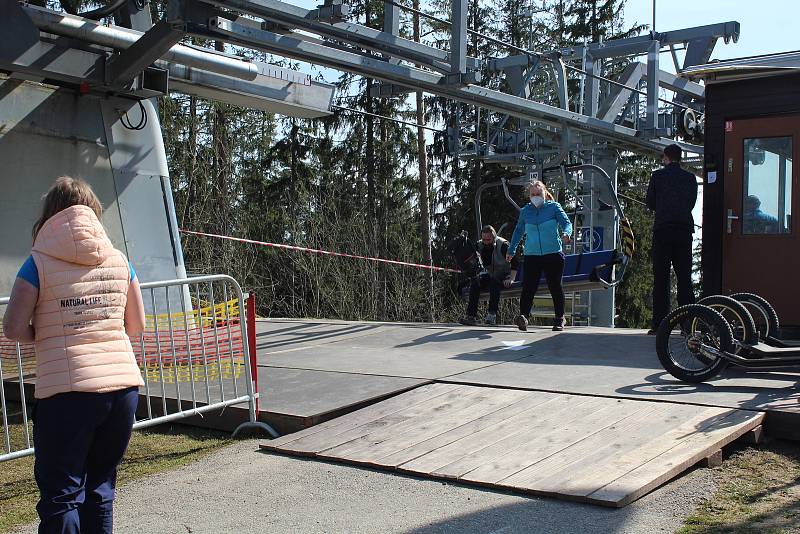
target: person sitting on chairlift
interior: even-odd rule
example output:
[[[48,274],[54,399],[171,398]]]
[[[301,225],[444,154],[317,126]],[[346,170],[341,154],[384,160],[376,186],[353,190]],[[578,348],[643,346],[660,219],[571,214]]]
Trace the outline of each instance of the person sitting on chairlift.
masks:
[[[516,257],[507,262],[509,242],[497,235],[495,229],[490,225],[485,225],[481,231],[481,238],[476,245],[477,251],[480,255],[484,269],[470,282],[470,292],[466,315],[460,322],[465,325],[473,326],[478,324],[477,314],[478,302],[481,290],[488,288],[489,292],[489,298],[488,311],[485,317],[485,325],[496,325],[501,289],[510,287],[516,276]]]

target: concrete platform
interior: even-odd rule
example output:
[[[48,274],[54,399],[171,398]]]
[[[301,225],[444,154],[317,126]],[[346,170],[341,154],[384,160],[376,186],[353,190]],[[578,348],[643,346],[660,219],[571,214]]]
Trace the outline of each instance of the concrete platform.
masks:
[[[325,413],[333,413],[360,397],[366,402],[380,390],[386,395],[408,388],[409,382],[391,382],[398,379],[445,382],[618,398],[631,398],[728,408],[740,408],[765,412],[767,432],[800,440],[800,386],[800,372],[788,371],[760,372],[729,368],[721,376],[705,384],[693,385],[677,381],[662,369],[655,353],[655,340],[642,330],[577,327],[556,334],[548,328],[532,328],[526,333],[511,327],[494,328],[420,324],[370,323],[273,319],[257,321],[257,351],[261,388],[278,403],[280,398],[306,398],[305,406],[296,405],[293,415],[323,421]],[[339,381],[355,384],[339,402],[330,392],[339,389]],[[294,372],[290,380],[284,380],[281,373]],[[262,404],[262,410],[274,411],[267,402]]]
[[[271,424],[279,433],[284,434],[312,426],[430,382],[425,380],[384,376],[371,376],[334,372],[279,368],[260,366],[259,371],[259,382],[267,387],[261,387],[260,404],[260,419]]]

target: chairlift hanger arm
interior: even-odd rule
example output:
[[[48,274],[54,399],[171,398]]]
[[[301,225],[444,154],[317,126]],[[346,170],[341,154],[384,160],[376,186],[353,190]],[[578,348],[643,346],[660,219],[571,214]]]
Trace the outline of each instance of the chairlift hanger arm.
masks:
[[[559,175],[565,176],[567,172],[577,172],[585,170],[589,170],[600,174],[605,180],[612,197],[613,205],[620,218],[624,218],[624,213],[611,178],[603,168],[595,164],[581,163],[565,164],[555,167],[550,167],[542,169],[543,174],[558,172]]]
[[[504,194],[506,198],[515,208],[518,212],[521,210],[520,206],[514,201],[510,195],[510,193],[507,184],[507,180],[504,178],[502,178],[501,181],[503,189]]]
[[[474,208],[475,208],[477,227],[477,235],[480,235],[480,231],[482,227],[481,202],[483,192],[489,188],[502,187],[504,190],[505,196],[518,211],[521,209],[511,198],[506,184],[509,183],[513,185],[523,185],[529,182],[527,176],[520,176],[508,179],[504,178],[499,181],[482,183],[477,189],[475,195]]]

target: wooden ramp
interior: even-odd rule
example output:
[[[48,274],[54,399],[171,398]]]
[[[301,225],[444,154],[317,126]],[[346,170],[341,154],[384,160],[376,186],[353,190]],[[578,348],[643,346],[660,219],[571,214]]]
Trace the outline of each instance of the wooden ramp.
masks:
[[[629,504],[762,423],[764,414],[752,411],[658,402],[436,383],[419,388],[327,422],[262,444],[262,449],[393,470],[428,477],[458,480],[465,483],[618,507]]]

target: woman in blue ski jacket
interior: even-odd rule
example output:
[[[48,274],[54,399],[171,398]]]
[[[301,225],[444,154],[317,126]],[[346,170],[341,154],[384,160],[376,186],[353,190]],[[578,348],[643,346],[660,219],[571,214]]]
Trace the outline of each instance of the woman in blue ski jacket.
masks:
[[[554,331],[562,331],[565,325],[564,310],[564,294],[562,284],[565,260],[561,242],[569,243],[572,232],[572,226],[561,205],[557,202],[542,182],[538,180],[529,185],[530,202],[521,209],[508,251],[508,260],[514,257],[521,239],[525,235],[523,279],[522,291],[520,301],[520,314],[514,322],[520,330],[527,330],[528,319],[542,272],[545,276],[555,309]]]

